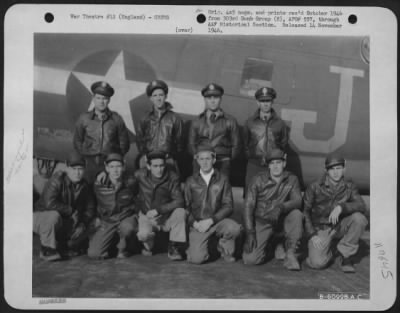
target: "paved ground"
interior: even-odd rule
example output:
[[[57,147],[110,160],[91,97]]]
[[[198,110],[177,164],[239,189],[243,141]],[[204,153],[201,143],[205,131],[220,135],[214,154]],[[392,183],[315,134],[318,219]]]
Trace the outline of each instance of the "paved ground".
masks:
[[[244,266],[240,258],[235,264],[227,264],[221,259],[202,265],[195,265],[184,262],[170,262],[163,250],[151,257],[145,257],[139,254],[124,260],[112,259],[101,261],[90,260],[87,256],[81,256],[73,259],[50,263],[44,262],[38,258],[40,246],[38,237],[34,235],[33,246],[33,297],[82,297],[105,298],[199,298],[266,299],[270,298],[275,299],[293,298],[306,299],[316,299],[319,292],[354,292],[361,293],[363,298],[369,298],[369,232],[366,232],[361,243],[356,265],[357,272],[353,274],[343,274],[335,263],[324,271],[316,271],[308,268],[303,264],[301,272],[290,272],[284,269],[281,261],[270,258],[267,263],[257,266]],[[239,220],[240,216],[240,190],[235,190],[235,212],[234,217]]]

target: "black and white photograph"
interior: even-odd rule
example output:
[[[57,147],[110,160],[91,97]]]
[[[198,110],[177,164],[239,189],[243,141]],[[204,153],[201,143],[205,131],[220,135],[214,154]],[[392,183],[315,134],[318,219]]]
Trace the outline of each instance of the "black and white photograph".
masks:
[[[256,7],[246,10],[235,7],[191,7],[155,12],[149,7],[129,7],[130,11],[108,6],[55,7],[52,11],[34,7],[29,17],[42,19],[33,29],[21,31],[23,45],[5,41],[6,51],[22,54],[28,70],[24,78],[14,57],[10,62],[16,66],[5,68],[6,115],[14,118],[5,125],[5,140],[12,143],[5,155],[5,220],[16,221],[25,215],[24,230],[10,224],[6,227],[5,250],[21,239],[24,259],[4,262],[6,266],[25,269],[18,274],[31,276],[31,283],[24,287],[30,299],[23,308],[95,308],[104,299],[112,299],[116,308],[160,308],[154,301],[189,308],[192,302],[206,309],[234,309],[232,301],[249,309],[284,308],[298,308],[286,300],[305,300],[312,309],[328,303],[337,309],[377,307],[377,294],[382,287],[388,290],[380,308],[389,307],[396,280],[395,262],[396,172],[387,169],[388,164],[396,167],[396,83],[388,82],[395,74],[382,77],[382,61],[370,52],[382,46],[363,18],[372,12],[361,10],[355,19],[345,10]],[[6,289],[14,291],[15,279],[6,278]],[[384,104],[389,114],[383,121],[378,110]],[[192,24],[176,21],[177,16],[192,17]],[[380,103],[380,88],[387,88],[386,99]],[[18,84],[23,86],[19,94],[13,94]],[[10,213],[10,205],[20,208]]]

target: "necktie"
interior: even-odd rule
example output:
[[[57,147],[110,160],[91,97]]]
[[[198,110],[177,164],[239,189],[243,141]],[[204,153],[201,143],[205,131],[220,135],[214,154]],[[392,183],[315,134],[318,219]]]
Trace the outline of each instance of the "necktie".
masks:
[[[210,116],[210,121],[213,123],[215,123],[216,119],[216,114],[214,113],[213,112]]]

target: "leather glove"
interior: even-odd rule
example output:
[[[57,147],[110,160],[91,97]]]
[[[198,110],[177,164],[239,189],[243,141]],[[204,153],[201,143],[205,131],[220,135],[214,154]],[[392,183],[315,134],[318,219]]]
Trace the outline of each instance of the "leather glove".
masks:
[[[246,234],[246,238],[244,246],[244,250],[246,253],[250,253],[255,249],[257,245],[257,241],[255,232],[247,232]]]

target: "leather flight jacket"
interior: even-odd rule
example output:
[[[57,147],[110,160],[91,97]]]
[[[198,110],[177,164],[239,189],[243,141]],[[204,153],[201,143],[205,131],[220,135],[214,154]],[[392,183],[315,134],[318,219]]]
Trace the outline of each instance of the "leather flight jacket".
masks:
[[[309,236],[317,231],[315,227],[322,228],[324,224],[329,224],[329,216],[333,210],[337,205],[341,205],[342,211],[339,219],[357,212],[365,214],[366,210],[366,206],[356,186],[351,179],[343,178],[335,188],[329,182],[327,173],[325,174],[318,180],[309,185],[305,192],[304,199],[305,231]]]
[[[125,218],[130,216],[136,213],[135,199],[136,199],[134,184],[134,179],[128,176],[124,176],[120,183],[115,187],[107,174],[104,170],[97,178],[94,184],[94,190],[97,202],[97,214],[101,220],[108,222],[114,222],[121,221]]]
[[[64,218],[68,218],[77,213],[78,217],[78,221],[88,225],[95,216],[95,201],[93,193],[87,182],[83,179],[78,184],[74,185],[65,172],[59,171],[61,172],[55,172],[46,184],[39,199],[34,206],[34,211],[45,211],[52,210],[56,211]]]
[[[260,112],[258,109],[246,122],[244,128],[244,144],[246,157],[252,162],[259,164],[264,165],[264,157],[270,150],[278,148],[283,151],[285,151],[288,141],[288,129],[285,123],[276,113],[272,108],[271,110],[271,116],[269,120],[265,121],[260,118]]]
[[[170,103],[166,101],[166,109],[159,117],[154,109],[144,118],[140,122],[139,126],[137,129],[137,145],[140,155],[144,155],[155,150],[163,151],[168,154],[168,156],[174,158],[183,151],[183,122],[179,115],[172,111],[172,107]]]
[[[201,176],[199,171],[187,179],[185,186],[185,202],[188,213],[188,221],[189,225],[192,225],[194,221],[199,221],[205,219],[212,218],[214,224],[230,216],[233,212],[233,200],[232,189],[228,178],[216,169],[215,168],[208,185]]]
[[[81,155],[86,156],[107,155],[110,153],[118,153],[125,155],[128,151],[130,147],[129,134],[125,124],[121,116],[117,113],[108,109],[104,114],[104,118],[100,119],[97,115],[94,110],[81,114],[75,126],[75,130],[73,140],[74,147]]]
[[[205,111],[196,119],[191,121],[188,142],[188,147],[190,155],[195,155],[197,146],[205,142],[209,143],[214,147],[216,154],[220,157],[228,157],[235,160],[241,153],[242,145],[239,127],[235,118],[221,110],[217,111],[217,116],[214,122],[210,123],[207,119],[207,111]]]
[[[170,214],[175,208],[184,208],[184,200],[181,189],[179,177],[175,172],[165,167],[165,169],[162,177],[158,179],[152,176],[151,172],[147,168],[143,168],[136,171],[134,175],[135,183],[135,188],[138,192],[137,203],[138,210],[145,214],[149,211],[155,209],[160,214]]]
[[[302,199],[299,182],[297,177],[288,171],[284,171],[281,181],[278,183],[271,178],[269,171],[262,171],[253,177],[247,188],[245,201],[244,202],[244,208],[243,219],[246,232],[253,232],[255,229],[255,219],[267,221],[272,211],[276,209],[276,205],[282,208],[281,214],[286,214],[295,209],[301,209]]]

